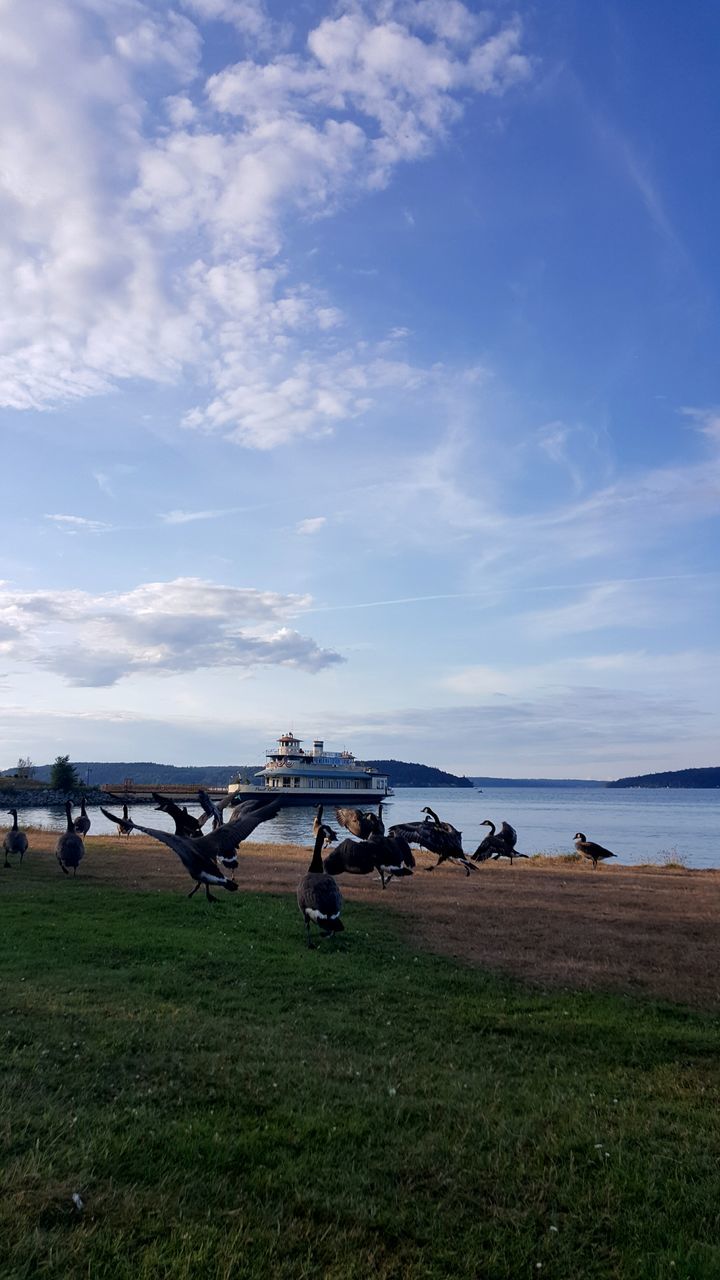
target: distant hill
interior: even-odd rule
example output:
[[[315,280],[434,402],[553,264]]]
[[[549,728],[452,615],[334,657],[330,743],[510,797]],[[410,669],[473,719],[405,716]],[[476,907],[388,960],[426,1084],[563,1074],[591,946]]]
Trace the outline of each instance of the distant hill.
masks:
[[[443,787],[472,788],[473,784],[469,778],[455,775],[436,768],[416,763],[403,762],[392,759],[384,760],[369,760],[362,762],[382,774],[387,774],[391,787]]]
[[[201,786],[205,783],[212,786],[224,786],[239,773],[256,772],[261,766],[218,765],[212,766],[175,766],[151,762],[117,762],[71,761],[81,781],[86,782],[89,773],[90,784],[97,787],[107,784],[120,784],[127,778],[141,784],[164,783],[190,784]],[[52,764],[45,764],[34,767],[33,780],[41,782],[49,782]],[[13,774],[13,769],[1,771],[5,775]]]
[[[607,784],[610,788],[694,788],[698,789],[720,788],[720,767],[705,767],[655,773],[622,778]]]
[[[77,774],[84,783],[89,779],[90,786],[121,785],[127,778],[138,784],[177,784],[181,785],[223,787],[239,776],[244,780],[252,781],[255,775],[263,766],[259,764],[238,765],[176,766],[151,762],[117,762],[73,761]],[[388,775],[390,786],[425,787],[472,787],[472,781],[426,765],[392,760],[369,760],[362,763]],[[35,783],[49,781],[52,765],[46,764],[34,767],[33,778]],[[14,769],[0,770],[0,776],[13,775]]]
[[[485,787],[548,788],[604,787],[610,785],[617,785],[598,780],[582,779],[515,778],[483,777],[478,777],[471,778],[472,783],[477,787],[481,788]]]

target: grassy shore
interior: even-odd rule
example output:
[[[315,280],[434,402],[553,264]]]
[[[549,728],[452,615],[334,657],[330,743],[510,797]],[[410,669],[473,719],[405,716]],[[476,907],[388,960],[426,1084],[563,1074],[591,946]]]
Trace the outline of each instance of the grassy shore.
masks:
[[[720,1276],[720,1210],[718,1206],[720,1027],[711,1016],[613,995],[533,991],[416,949],[391,910],[349,903],[344,938],[314,953],[304,950],[297,907],[285,897],[241,893],[213,907],[168,893],[131,893],[78,880],[29,885],[0,899],[1,959],[7,1006],[0,1059],[3,1176],[0,1215],[0,1275],[10,1278],[89,1276],[94,1280],[181,1280],[240,1277],[326,1277],[330,1280],[450,1277],[657,1280]],[[86,1204],[80,1213],[72,1205],[74,1191]]]

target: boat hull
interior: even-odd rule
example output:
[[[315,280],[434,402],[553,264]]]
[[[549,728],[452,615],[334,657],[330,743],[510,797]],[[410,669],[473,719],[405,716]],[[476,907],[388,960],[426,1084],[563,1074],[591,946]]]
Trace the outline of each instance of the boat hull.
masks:
[[[324,793],[318,790],[302,794],[297,792],[271,791],[264,788],[252,788],[232,793],[234,803],[240,804],[244,801],[259,798],[267,799],[268,802],[278,800],[283,807],[306,807],[315,809],[320,804],[330,807],[334,806],[371,807],[375,808],[391,796],[393,792],[382,793],[367,791],[350,790],[346,791],[335,790]]]

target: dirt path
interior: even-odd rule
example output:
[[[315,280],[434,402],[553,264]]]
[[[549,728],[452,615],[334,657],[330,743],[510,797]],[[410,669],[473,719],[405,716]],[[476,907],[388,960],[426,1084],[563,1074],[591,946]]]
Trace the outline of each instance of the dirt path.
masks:
[[[585,865],[541,863],[484,864],[468,879],[460,869],[448,865],[428,875],[423,869],[432,859],[419,853],[415,875],[390,886],[384,894],[375,879],[343,876],[339,881],[348,907],[345,914],[347,929],[352,929],[352,901],[359,900],[390,908],[405,918],[409,936],[429,949],[546,986],[612,990],[658,997],[706,1008],[720,1008],[720,872],[659,870],[604,867],[595,872]],[[186,892],[192,885],[177,858],[156,842],[134,834],[129,841],[107,836],[87,838],[87,854],[78,874],[84,882],[144,891],[171,890]],[[240,886],[273,893],[293,893],[311,853],[290,845],[243,845],[237,878]],[[31,835],[31,851],[22,870],[0,871],[0,892],[16,892],[62,882],[53,854],[57,835],[44,832]],[[205,909],[198,896],[187,909]]]

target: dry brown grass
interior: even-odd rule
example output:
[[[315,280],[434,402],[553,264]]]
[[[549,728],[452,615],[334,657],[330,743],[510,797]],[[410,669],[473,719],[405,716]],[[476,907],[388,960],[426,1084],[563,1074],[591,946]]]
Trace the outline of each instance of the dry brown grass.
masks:
[[[447,865],[429,875],[422,869],[433,861],[421,852],[414,877],[391,885],[384,894],[375,879],[345,876],[339,880],[347,903],[360,900],[386,907],[399,915],[406,935],[428,949],[545,986],[611,990],[662,998],[704,1008],[720,1008],[720,872],[613,866],[594,871],[587,865],[549,858],[517,863],[514,867],[497,863],[482,864],[468,880],[459,868]],[[148,838],[134,835],[128,840],[107,836],[87,838],[87,854],[77,876],[85,882],[145,892],[165,890],[188,891],[191,882],[173,853]],[[300,874],[307,866],[310,851],[293,846],[247,844],[242,847],[239,886],[275,894],[293,894]],[[23,870],[2,872],[1,887],[19,892],[60,875],[52,858],[57,834],[37,831],[30,836],[30,850]],[[352,930],[352,913],[347,911],[347,928]],[[187,910],[202,909],[198,899]]]

